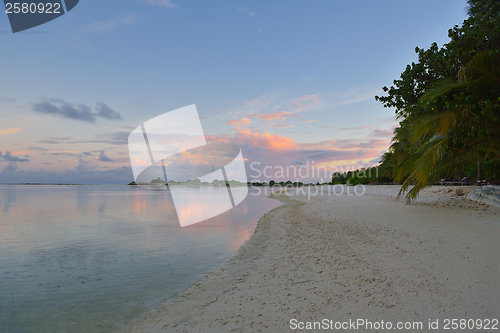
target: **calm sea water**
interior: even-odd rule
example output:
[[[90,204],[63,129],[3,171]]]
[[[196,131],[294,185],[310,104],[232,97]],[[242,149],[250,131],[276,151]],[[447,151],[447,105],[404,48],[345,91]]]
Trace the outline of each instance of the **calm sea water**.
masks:
[[[181,228],[176,215],[187,212],[176,212],[168,191],[152,191],[130,186],[13,186],[0,186],[0,332],[113,332],[122,330],[126,324],[174,297],[231,256],[252,234],[259,217],[280,203],[261,195],[250,195],[236,208],[204,222]],[[196,212],[196,205],[188,208]],[[186,188],[187,192],[197,188]]]

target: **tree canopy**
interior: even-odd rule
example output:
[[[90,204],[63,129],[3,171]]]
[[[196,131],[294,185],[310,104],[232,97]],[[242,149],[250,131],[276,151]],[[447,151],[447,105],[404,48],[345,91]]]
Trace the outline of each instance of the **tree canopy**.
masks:
[[[395,131],[389,151],[382,157],[382,169],[391,174],[395,180],[404,182],[400,192],[408,197],[414,198],[422,188],[433,184],[440,179],[461,176],[472,164],[477,163],[477,181],[482,179],[482,165],[484,161],[500,158],[500,0],[469,0],[468,17],[461,26],[455,26],[447,32],[451,40],[440,48],[435,42],[427,49],[415,48],[419,60],[406,67],[399,79],[395,80],[390,88],[382,87],[387,96],[374,96],[386,107],[394,108],[400,126]]]

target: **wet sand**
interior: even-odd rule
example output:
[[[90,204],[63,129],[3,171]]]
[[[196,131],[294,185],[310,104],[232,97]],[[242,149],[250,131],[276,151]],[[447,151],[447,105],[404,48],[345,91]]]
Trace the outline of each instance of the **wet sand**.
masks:
[[[367,186],[365,195],[328,195],[279,197],[285,204],[272,210],[261,219],[251,239],[221,268],[211,273],[176,299],[160,309],[135,322],[126,332],[277,332],[294,331],[290,321],[295,318],[299,322],[320,322],[324,319],[340,322],[361,319],[377,322],[423,322],[423,328],[409,331],[428,331],[428,322],[439,320],[439,329],[443,329],[444,319],[500,319],[500,271],[499,267],[500,247],[500,208],[466,200],[466,196],[474,187],[435,187],[424,190],[414,203],[408,206],[404,200],[396,200],[398,186]]]

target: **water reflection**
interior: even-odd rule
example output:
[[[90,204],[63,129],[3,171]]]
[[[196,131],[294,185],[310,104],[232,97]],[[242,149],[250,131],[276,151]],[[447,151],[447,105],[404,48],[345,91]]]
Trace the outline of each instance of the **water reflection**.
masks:
[[[237,207],[221,215],[198,224],[181,228],[168,191],[148,191],[128,186],[0,186],[0,202],[3,212],[0,224],[0,332],[107,332],[120,329],[121,325],[173,297],[222,262],[251,236],[258,218],[279,203],[264,197],[249,196]],[[190,210],[201,209],[201,205]],[[179,214],[189,214],[182,210]]]
[[[0,194],[0,205],[3,206],[3,211],[4,215],[9,214],[9,212],[11,204],[15,202],[17,198],[17,192],[14,188],[10,187],[11,188],[6,188],[6,189],[5,193]]]

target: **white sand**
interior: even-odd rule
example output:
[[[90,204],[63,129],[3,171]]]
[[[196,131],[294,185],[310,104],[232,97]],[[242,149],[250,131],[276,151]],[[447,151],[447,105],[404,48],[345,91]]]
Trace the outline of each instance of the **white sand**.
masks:
[[[301,322],[320,321],[325,318],[335,321],[347,321],[361,318],[379,322],[422,321],[425,329],[408,332],[427,331],[428,320],[440,320],[440,332],[445,318],[500,319],[500,209],[455,195],[457,189],[465,191],[465,195],[476,188],[436,187],[425,190],[413,204],[409,205],[395,199],[399,186],[369,186],[364,196],[317,195],[308,200],[307,196],[295,195],[284,205],[266,214],[259,223],[254,235],[222,269],[213,272],[165,307],[136,322],[127,332],[290,332],[290,320],[294,318]]]

